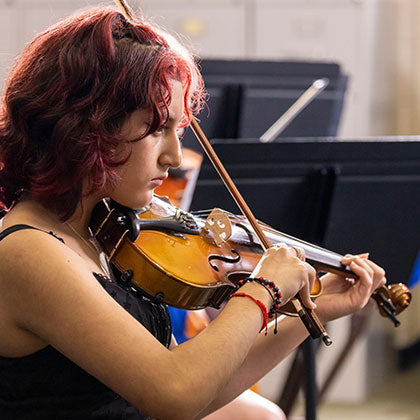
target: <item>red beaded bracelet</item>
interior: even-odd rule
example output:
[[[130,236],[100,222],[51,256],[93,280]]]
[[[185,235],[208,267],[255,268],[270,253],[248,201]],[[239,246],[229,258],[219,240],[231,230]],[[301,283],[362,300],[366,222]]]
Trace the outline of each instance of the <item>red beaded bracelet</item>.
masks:
[[[261,328],[259,332],[265,330],[265,335],[267,335],[268,331],[267,323],[268,319],[268,314],[267,309],[264,303],[250,295],[246,293],[240,292],[235,292],[237,293],[233,293],[230,297],[246,297],[250,299],[256,303],[259,307],[261,310],[263,317],[263,323]]]

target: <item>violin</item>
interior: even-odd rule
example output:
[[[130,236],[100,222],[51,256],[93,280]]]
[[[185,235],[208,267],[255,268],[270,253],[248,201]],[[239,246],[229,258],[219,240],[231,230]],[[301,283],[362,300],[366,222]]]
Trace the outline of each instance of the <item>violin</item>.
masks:
[[[99,202],[93,212],[90,226],[93,234],[103,248],[112,264],[122,273],[121,279],[128,284],[139,289],[156,302],[162,302],[175,307],[186,309],[200,309],[210,306],[218,309],[238,287],[238,282],[250,275],[263,253],[263,248],[245,217],[228,213],[219,209],[190,213],[173,206],[168,199],[155,195],[150,205],[143,209],[136,211],[106,200]],[[357,279],[357,275],[341,263],[342,255],[282,233],[259,221],[259,223],[272,244],[281,243],[302,248],[305,252],[307,262],[313,266],[318,273],[335,273],[350,278]],[[378,289],[372,296],[379,306],[381,314],[390,318],[397,327],[399,322],[396,316],[409,305],[411,298],[410,290],[403,284],[395,284]],[[318,277],[310,296],[314,299],[322,293],[322,284]],[[282,309],[282,313],[289,315],[296,315],[289,301]]]

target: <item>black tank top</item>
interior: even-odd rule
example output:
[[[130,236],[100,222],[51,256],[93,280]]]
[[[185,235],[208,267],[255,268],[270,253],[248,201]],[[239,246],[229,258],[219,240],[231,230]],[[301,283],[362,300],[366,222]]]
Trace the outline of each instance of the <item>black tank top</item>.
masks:
[[[113,420],[122,419],[131,420],[150,419],[118,395],[52,347],[48,346],[25,357],[12,358],[0,357],[0,420],[45,420],[50,419],[63,420],[102,419]],[[104,275],[93,273],[104,289],[123,307],[140,322],[165,346],[169,347],[171,336],[171,324],[166,305],[153,302],[138,291],[117,281],[112,281]],[[28,225],[14,225],[0,233],[0,241],[9,234],[22,229],[37,229]],[[49,232],[63,243],[62,239]]]

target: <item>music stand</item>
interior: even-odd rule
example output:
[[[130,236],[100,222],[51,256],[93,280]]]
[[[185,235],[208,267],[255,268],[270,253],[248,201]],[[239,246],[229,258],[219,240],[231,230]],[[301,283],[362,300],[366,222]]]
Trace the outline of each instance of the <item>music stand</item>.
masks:
[[[420,193],[420,137],[393,137],[339,140],[335,137],[321,138],[293,138],[271,143],[262,143],[255,139],[221,139],[212,141],[214,149],[257,218],[284,232],[335,251],[355,253],[370,250],[372,259],[386,267],[388,282],[403,282],[409,279],[409,273],[418,252],[418,233]],[[236,207],[210,163],[206,159],[201,169],[191,206],[191,210],[218,207],[237,213]],[[307,347],[306,363],[310,369],[307,378],[307,419],[314,419],[316,415],[316,395],[314,353],[313,342]]]

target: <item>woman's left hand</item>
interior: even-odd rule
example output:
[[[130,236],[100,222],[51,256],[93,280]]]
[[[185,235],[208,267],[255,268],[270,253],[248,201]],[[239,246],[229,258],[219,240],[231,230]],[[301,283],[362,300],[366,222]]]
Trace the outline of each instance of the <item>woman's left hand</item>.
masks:
[[[368,259],[368,254],[361,254],[359,255],[347,255],[342,259],[342,263],[349,266],[353,272],[360,277],[356,280],[332,274],[326,274],[321,280],[323,291],[322,295],[316,300],[317,308],[316,310],[317,314],[324,323],[352,313],[364,307],[368,302],[371,295],[376,289],[385,285],[386,283],[385,271],[379,266]]]

